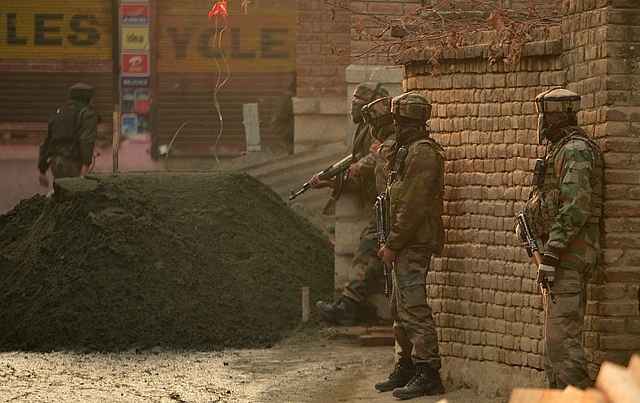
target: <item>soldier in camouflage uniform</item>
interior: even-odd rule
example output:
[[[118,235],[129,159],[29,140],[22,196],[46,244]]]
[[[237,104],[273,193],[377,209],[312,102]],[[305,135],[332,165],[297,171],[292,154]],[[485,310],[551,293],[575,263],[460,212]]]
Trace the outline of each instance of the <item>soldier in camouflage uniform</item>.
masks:
[[[371,290],[373,281],[381,276],[383,266],[377,256],[378,247],[377,242],[375,218],[372,207],[378,192],[376,185],[375,171],[376,161],[381,156],[376,153],[381,143],[372,137],[369,124],[365,122],[362,113],[363,107],[374,100],[389,96],[388,91],[378,83],[372,82],[365,82],[358,85],[353,92],[350,113],[353,122],[357,124],[353,140],[352,155],[356,156],[356,161],[349,167],[346,177],[345,189],[357,192],[360,196],[360,204],[372,214],[368,224],[363,230],[359,239],[359,244],[354,254],[347,283],[344,288],[341,298],[331,303],[323,301],[317,301],[316,306],[319,312],[326,318],[340,325],[351,325],[355,323],[360,304],[365,301]],[[318,188],[333,186],[333,181],[328,181],[319,180],[316,173],[309,182],[312,188]],[[378,170],[378,174],[382,173],[387,174],[382,170]]]
[[[376,140],[379,145],[375,155],[373,166],[374,175],[376,183],[377,194],[385,192],[388,180],[388,166],[389,158],[392,152],[392,147],[396,144],[395,133],[395,129],[391,112],[391,98],[387,97],[382,97],[364,106],[362,110],[363,117],[370,127],[371,136]]]
[[[433,312],[427,301],[426,279],[432,255],[441,253],[444,243],[444,227],[442,217],[444,205],[444,149],[430,137],[426,124],[431,112],[431,106],[422,95],[415,93],[405,93],[392,99],[392,110],[396,131],[396,146],[389,162],[392,167],[387,188],[388,224],[389,231],[386,242],[379,250],[379,256],[392,274],[392,293],[390,301],[390,310],[394,323],[395,350],[396,362],[395,369],[386,380],[376,383],[375,388],[380,391],[393,391],[393,396],[402,400],[425,395],[435,395],[445,393],[439,374],[441,362]]]
[[[382,97],[364,106],[362,110],[363,118],[369,125],[371,135],[377,148],[373,162],[373,171],[376,187],[376,195],[384,193],[388,182],[389,165],[389,159],[392,153],[392,148],[395,144],[395,131],[390,107],[392,98]],[[377,233],[377,221],[374,213],[360,238],[359,247],[354,256],[354,260],[349,275],[349,282],[345,288],[344,295],[350,296],[355,291],[362,296],[360,302],[370,293],[372,284],[384,274],[382,262],[377,255],[379,247]],[[385,291],[388,291],[389,278],[384,278],[385,286]]]
[[[93,88],[86,84],[79,83],[70,87],[68,94],[69,100],[65,107],[58,109],[52,116],[48,123],[48,127],[43,142],[40,147],[38,160],[39,180],[42,187],[49,187],[49,181],[45,172],[50,168],[54,179],[68,177],[78,177],[88,172],[92,163],[94,145],[97,134],[97,129],[100,119],[98,112],[90,104],[93,94]]]
[[[538,268],[538,282],[542,282],[546,275],[557,303],[550,303],[549,295],[543,296],[546,320],[544,324],[545,344],[543,351],[543,363],[550,387],[562,389],[569,385],[584,389],[591,386],[583,344],[584,317],[587,297],[586,287],[590,274],[594,271],[599,251],[599,222],[602,214],[603,192],[603,157],[599,148],[577,124],[576,114],[580,106],[580,95],[564,89],[555,89],[539,93],[535,100],[539,115],[538,134],[538,144],[548,141],[545,158],[538,160],[534,177],[534,187],[524,211],[543,254],[541,263]]]

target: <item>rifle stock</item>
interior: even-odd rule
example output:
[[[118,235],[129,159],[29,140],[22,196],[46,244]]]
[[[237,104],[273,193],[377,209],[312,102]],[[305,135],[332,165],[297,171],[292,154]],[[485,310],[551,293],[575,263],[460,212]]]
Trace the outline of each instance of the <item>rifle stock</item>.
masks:
[[[541,264],[542,260],[542,256],[540,252],[538,251],[533,252],[532,258],[536,266],[538,266]]]
[[[524,213],[520,213],[516,215],[516,219],[521,228],[525,248],[529,256],[533,258],[533,260],[537,267],[542,263],[542,255],[539,250],[538,246],[530,226]],[[553,303],[557,301],[556,300],[547,277],[544,275],[541,286],[543,293],[547,292]]]
[[[355,160],[353,154],[350,154],[326,168],[323,171],[319,172],[319,180],[329,180],[335,177],[339,174],[344,173],[348,168]],[[291,194],[287,200],[292,200],[307,191],[311,186],[309,182],[305,182],[302,186],[298,191],[291,190]]]

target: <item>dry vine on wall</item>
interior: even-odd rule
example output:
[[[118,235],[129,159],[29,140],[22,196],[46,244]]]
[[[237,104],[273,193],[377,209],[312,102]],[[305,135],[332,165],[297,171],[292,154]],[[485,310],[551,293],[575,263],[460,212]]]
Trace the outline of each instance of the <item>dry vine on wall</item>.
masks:
[[[353,14],[352,41],[366,41],[371,43],[370,49],[350,56],[357,59],[372,54],[385,54],[388,60],[397,65],[400,57],[408,52],[415,55],[428,55],[428,59],[434,67],[434,73],[439,70],[445,51],[480,44],[487,46],[488,63],[494,64],[500,59],[503,63],[513,69],[518,65],[525,44],[533,40],[533,32],[545,34],[552,28],[560,25],[562,17],[562,0],[550,0],[545,2],[530,0],[513,1],[501,0],[442,0],[430,2],[403,16],[380,16],[354,10],[347,1],[323,0],[330,7],[331,19],[335,18],[337,10],[345,10]],[[345,50],[330,44],[333,53],[342,54]]]

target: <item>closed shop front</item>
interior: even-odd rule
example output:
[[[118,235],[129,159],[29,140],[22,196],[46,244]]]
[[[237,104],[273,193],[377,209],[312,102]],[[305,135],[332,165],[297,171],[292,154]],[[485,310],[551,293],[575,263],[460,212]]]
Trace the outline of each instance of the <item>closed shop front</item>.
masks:
[[[113,0],[67,0],[61,1],[15,0],[1,0],[0,9],[0,143],[35,144],[41,141],[48,119],[55,109],[66,102],[68,88],[76,82],[86,82],[95,88],[94,106],[98,109],[104,122],[100,127],[100,143],[111,143],[112,112],[116,98],[114,94],[117,90],[114,67],[113,14],[115,9]]]
[[[170,145],[170,155],[224,158],[237,156],[246,150],[245,128],[243,122],[243,105],[256,104],[259,115],[261,145],[266,146],[283,144],[282,133],[273,133],[269,125],[280,99],[291,84],[296,61],[295,49],[297,17],[295,0],[254,0],[244,9],[241,0],[229,0],[227,17],[208,17],[214,2],[197,0],[1,0],[0,10],[0,144],[40,144],[50,114],[65,101],[68,88],[79,81],[95,87],[94,105],[102,116],[98,145],[107,146],[112,143],[112,113],[117,109],[120,113],[120,130],[122,141],[147,142],[152,157],[157,158],[160,150]]]
[[[282,134],[271,132],[269,122],[275,112],[277,102],[291,83],[296,61],[295,49],[297,16],[295,0],[256,0],[249,2],[246,14],[241,0],[229,0],[227,19],[220,15],[208,18],[214,2],[199,0],[156,0],[157,20],[155,32],[157,40],[157,82],[155,86],[157,111],[155,121],[158,146],[171,144],[170,152],[179,155],[191,155],[221,157],[237,156],[246,149],[245,130],[243,123],[243,104],[257,104],[260,121],[261,145],[282,144]]]

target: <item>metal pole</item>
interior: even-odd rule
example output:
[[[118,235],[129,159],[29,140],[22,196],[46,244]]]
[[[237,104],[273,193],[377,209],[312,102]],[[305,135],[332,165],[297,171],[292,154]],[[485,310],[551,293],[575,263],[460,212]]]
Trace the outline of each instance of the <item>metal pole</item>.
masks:
[[[115,173],[118,171],[118,153],[119,149],[120,127],[120,121],[119,114],[117,108],[113,113],[113,128],[112,132],[113,136],[112,142],[113,158],[113,168],[112,172]]]

